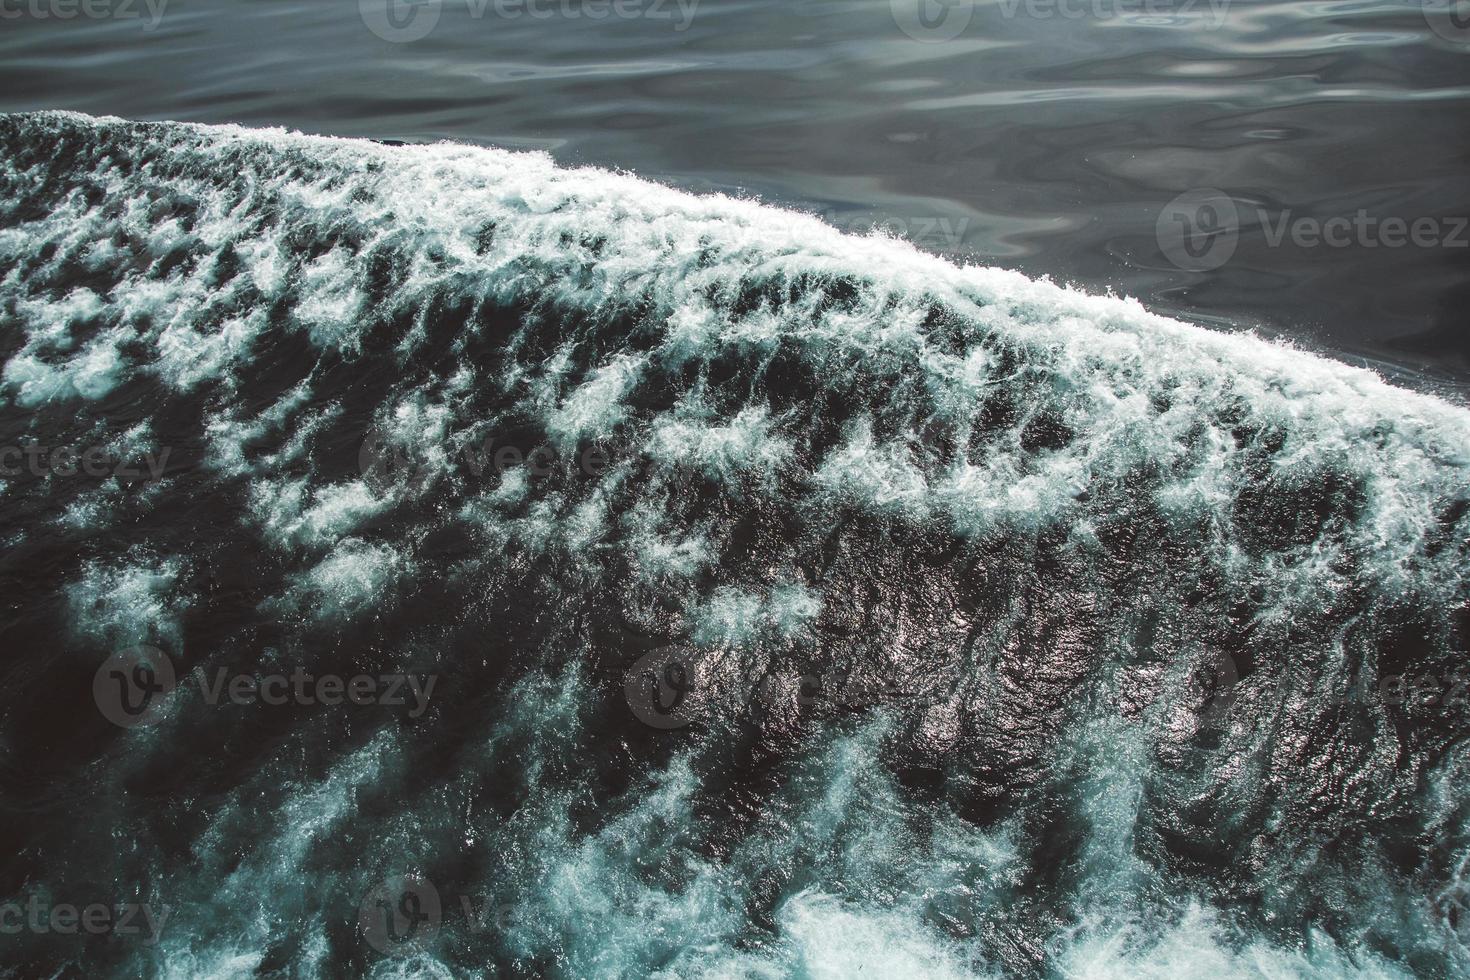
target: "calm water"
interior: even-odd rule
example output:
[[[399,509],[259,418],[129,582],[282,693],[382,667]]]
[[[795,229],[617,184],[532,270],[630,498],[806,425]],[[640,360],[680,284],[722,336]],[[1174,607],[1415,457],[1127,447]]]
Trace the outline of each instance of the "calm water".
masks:
[[[1419,384],[1466,378],[1470,346],[1463,329],[1470,291],[1470,192],[1470,32],[1455,13],[1405,0],[1270,2],[1226,0],[1049,0],[941,4],[703,0],[488,2],[477,0],[279,2],[94,1],[94,17],[57,18],[55,6],[20,7],[0,27],[0,109],[68,108],[127,117],[287,126],[313,133],[543,148],[563,163],[605,165],[689,188],[732,191],[821,213],[841,227],[862,231],[877,223],[931,250],[1126,295],[1199,322],[1285,333],[1311,348],[1431,368]],[[1173,262],[1157,231],[1181,216],[1197,252],[1209,249],[1213,226],[1225,228],[1231,250]],[[1312,235],[1310,224],[1341,219],[1329,244]],[[1216,193],[1229,200],[1234,219],[1210,208]]]

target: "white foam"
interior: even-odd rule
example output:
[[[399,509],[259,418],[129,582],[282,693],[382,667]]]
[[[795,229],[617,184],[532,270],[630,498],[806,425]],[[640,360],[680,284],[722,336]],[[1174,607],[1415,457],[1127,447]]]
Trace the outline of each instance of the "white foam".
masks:
[[[649,451],[660,465],[699,468],[712,477],[730,483],[736,482],[741,474],[753,471],[768,481],[774,471],[791,459],[793,450],[791,442],[773,433],[773,422],[763,405],[742,409],[729,423],[713,422],[699,416],[706,414],[698,408],[682,412],[677,410],[668,417],[656,421],[648,437]]]
[[[185,566],[181,558],[157,559],[137,550],[118,563],[93,562],[86,565],[81,579],[67,587],[72,624],[77,633],[111,645],[113,652],[133,646],[169,641],[169,654],[179,654],[179,617],[190,603],[190,597],[180,592],[179,585]]]
[[[1166,925],[1138,923],[1073,938],[1060,947],[1057,966],[1063,975],[1084,980],[1117,980],[1143,977],[1147,980],[1201,980],[1270,977],[1328,980],[1343,977],[1383,980],[1412,977],[1413,973],[1369,953],[1345,951],[1324,933],[1314,929],[1301,949],[1291,949],[1239,935],[1220,922],[1218,917],[1196,905],[1186,909],[1178,922]]]
[[[890,239],[845,237],[818,221],[723,197],[696,197],[603,170],[561,170],[545,156],[451,146],[397,148],[267,131],[177,125],[158,131],[150,155],[188,159],[163,179],[119,145],[93,173],[122,217],[76,192],[49,214],[0,233],[0,253],[12,262],[49,244],[119,276],[110,289],[52,295],[37,277],[6,275],[0,299],[15,302],[26,338],[0,376],[20,407],[103,398],[135,370],[153,372],[173,393],[203,392],[211,478],[246,495],[245,522],[289,568],[286,589],[264,609],[329,624],[372,615],[399,599],[416,569],[411,543],[459,521],[481,549],[457,573],[490,577],[507,554],[603,586],[601,559],[623,548],[635,583],[621,601],[661,592],[694,645],[742,652],[723,668],[735,683],[770,670],[775,647],[802,644],[828,604],[847,599],[782,557],[737,581],[715,566],[734,535],[727,517],[745,504],[797,511],[812,542],[904,523],[923,531],[1024,545],[1049,525],[1062,525],[1068,560],[1103,567],[1102,524],[1114,515],[1088,494],[1151,473],[1126,503],[1152,502],[1228,595],[1266,594],[1252,625],[1271,638],[1348,587],[1384,597],[1408,587],[1441,612],[1464,602],[1466,517],[1451,529],[1440,518],[1470,483],[1470,413],[1361,371],[1248,336],[1218,334],[1148,314],[1134,301],[1090,296],[1001,270],[957,266]],[[550,956],[571,975],[827,975],[985,972],[985,940],[959,938],[938,923],[1004,928],[1033,846],[1013,823],[983,831],[898,789],[879,751],[899,724],[882,713],[855,731],[816,724],[773,804],[716,861],[701,849],[700,778],[723,749],[719,724],[602,811],[597,829],[574,828],[568,809],[595,786],[585,772],[583,715],[600,702],[576,673],[516,685],[499,701],[483,753],[461,761],[509,772],[521,805],[507,822],[463,819],[507,865],[489,885],[522,901],[524,916],[503,940],[513,956]],[[1076,927],[1057,929],[1048,960],[1068,975],[1391,975],[1393,970],[1341,937],[1287,950],[1173,894],[1173,879],[1141,856],[1137,838],[1158,730],[1103,714],[1043,760],[1076,780],[1085,886],[1076,889]],[[178,972],[249,969],[282,931],[256,896],[298,889],[309,847],[323,846],[350,815],[355,787],[388,777],[373,769],[272,816],[270,842],[225,882],[232,936],[214,935],[198,920],[179,948]],[[68,591],[78,632],[126,643],[176,629],[183,566],[141,553],[91,564]],[[344,409],[321,401],[307,373],[340,357],[386,374],[371,415],[390,447],[407,449],[420,477],[384,489],[315,468]],[[613,469],[600,478],[543,483],[522,467],[466,494],[455,449],[502,418],[538,423],[564,455],[588,440],[620,439]],[[1248,548],[1254,516],[1235,505],[1265,478],[1286,495],[1326,473],[1362,492],[1345,525],[1304,544]],[[506,363],[491,379],[466,362],[448,379],[425,376],[430,312],[481,305],[528,312],[499,347]],[[264,412],[248,406],[232,377],[297,331],[319,359]],[[942,746],[991,706],[967,689],[925,716],[925,735]],[[961,663],[984,676],[988,655],[1030,627],[1019,602]],[[436,785],[416,827],[384,817],[371,829],[401,848],[449,809]],[[773,880],[776,932],[750,948],[755,882]],[[195,222],[153,221],[141,201],[166,192],[199,203]],[[125,124],[61,114],[31,117],[37,132],[79,127],[107,140]],[[1447,823],[1463,795],[1442,771],[1428,775]],[[722,496],[708,514],[689,506],[694,473]],[[362,338],[385,324],[411,324],[386,351]],[[472,316],[446,350],[462,354],[487,326]],[[393,543],[369,540],[372,519],[401,517]],[[133,452],[157,441],[145,422],[115,444]],[[230,249],[242,272],[218,284],[210,271]],[[770,390],[777,358],[784,374],[818,391]],[[488,417],[469,407],[488,385],[500,402]],[[835,445],[812,451],[814,430],[841,426]],[[178,253],[191,258],[160,275],[137,271]],[[374,294],[382,257],[404,274]],[[897,622],[874,645],[915,642]],[[822,415],[849,398],[860,403],[851,419]],[[204,839],[200,855],[222,853],[225,841]],[[92,520],[79,500],[65,519]],[[1342,555],[1362,562],[1349,582]],[[448,969],[427,957],[414,970]]]
[[[307,610],[312,618],[324,621],[348,619],[363,613],[384,598],[388,590],[410,567],[408,560],[386,544],[375,544],[348,537],[338,543],[325,558],[295,579],[292,591],[279,599],[279,606],[289,610]]]
[[[927,977],[939,980],[957,980],[979,976],[942,940],[904,916],[849,907],[833,896],[805,890],[786,901],[779,914],[780,927],[791,948],[786,965],[792,974],[823,980],[842,980],[856,976],[903,977]]]
[[[583,438],[609,437],[614,427],[625,415],[621,402],[636,381],[643,365],[643,359],[619,355],[596,370],[591,377],[568,395],[562,403],[547,419],[548,429],[559,449],[570,453]]]
[[[1217,334],[1146,313],[1134,300],[1090,296],[994,268],[960,267],[884,237],[844,237],[817,220],[718,196],[696,197],[603,170],[558,170],[546,156],[456,146],[396,147],[229,127],[180,126],[199,158],[248,147],[250,196],[223,190],[208,164],[177,179],[177,190],[203,201],[203,218],[187,233],[173,220],[152,228],[139,213],[122,219],[159,248],[211,252],[227,244],[246,261],[253,287],[292,303],[293,319],[316,343],[353,354],[361,327],[391,314],[418,317],[430,297],[537,301],[606,318],[651,303],[644,315],[667,325],[654,355],[615,353],[567,388],[567,349],[538,370],[542,387],[531,396],[559,448],[611,433],[627,417],[626,398],[650,370],[714,356],[723,349],[764,350],[795,340],[814,362],[842,363],[847,354],[915,363],[923,390],[965,437],[978,399],[1008,387],[1028,399],[1016,430],[1045,409],[1074,429],[1068,446],[1050,453],[1022,452],[1012,437],[994,441],[988,459],[934,472],[915,446],[872,438],[858,421],[845,446],[813,464],[817,484],[858,503],[915,517],[944,512],[961,533],[1062,519],[1081,485],[1148,457],[1170,465],[1182,455],[1180,439],[1227,398],[1242,398],[1258,416],[1285,418],[1317,459],[1339,451],[1346,466],[1365,475],[1369,510],[1354,545],[1377,550],[1384,575],[1401,566],[1420,548],[1429,500],[1452,494],[1470,461],[1470,422],[1462,409],[1394,388],[1367,372],[1246,336]],[[187,387],[227,375],[264,326],[247,318],[214,316],[186,325],[181,310],[226,308],[246,279],[210,293],[202,261],[159,281],[131,275],[102,299],[80,294],[25,322],[28,347],[5,365],[5,380],[27,406],[75,394],[95,398],[111,390],[126,367],[117,345],[129,331],[154,350],[153,363]],[[755,402],[725,420],[673,413],[643,435],[652,454],[721,472],[771,468],[790,455],[789,434]],[[338,245],[303,263],[282,246],[291,222],[244,224],[244,208],[269,190],[295,213],[355,228],[364,246]],[[1218,443],[1158,490],[1161,507],[1217,508],[1232,488],[1234,447]],[[96,207],[74,197],[68,207],[8,234],[7,248],[106,227]],[[410,278],[388,297],[363,294],[375,246],[390,244],[406,251]],[[54,365],[37,357],[77,315],[111,322],[93,345]],[[948,351],[923,326],[936,307],[996,345]],[[815,284],[781,306],[761,300],[742,315],[729,312],[741,290],[769,285],[776,296],[797,280]],[[1002,376],[994,350],[1007,345],[1025,354],[1025,376]],[[287,177],[273,160],[290,152],[307,154],[321,170]],[[112,125],[68,115],[34,117],[38,126]],[[122,194],[136,178],[109,162],[106,181]],[[855,291],[852,303],[826,303],[829,285],[840,281]],[[1167,392],[1173,405],[1163,416],[1152,411],[1150,396]],[[7,279],[23,304],[48,302]],[[489,247],[478,247],[475,234],[493,222]]]

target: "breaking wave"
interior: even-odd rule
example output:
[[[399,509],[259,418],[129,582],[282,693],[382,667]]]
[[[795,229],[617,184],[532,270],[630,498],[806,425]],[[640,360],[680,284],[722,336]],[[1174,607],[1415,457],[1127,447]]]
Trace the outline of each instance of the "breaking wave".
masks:
[[[14,937],[19,976],[73,967],[115,975],[632,976],[1450,976],[1470,969],[1462,911],[1470,836],[1464,683],[1470,539],[1470,413],[1366,372],[1249,336],[1214,333],[1013,273],[951,264],[890,239],[845,237],[815,219],[732,198],[691,196],[623,174],[557,168],[547,156],[447,145],[400,147],[241,129],[46,114],[0,117],[0,427],[4,447],[87,448],[130,467],[9,466],[1,488],[13,698],[5,713],[2,897],[102,895],[168,909],[155,943],[67,942],[52,932]],[[181,683],[156,725],[120,729],[91,704],[93,672],[120,648],[161,649],[177,670],[437,675],[427,711],[212,708]],[[397,880],[436,900],[432,926],[383,956],[360,915],[374,889]]]

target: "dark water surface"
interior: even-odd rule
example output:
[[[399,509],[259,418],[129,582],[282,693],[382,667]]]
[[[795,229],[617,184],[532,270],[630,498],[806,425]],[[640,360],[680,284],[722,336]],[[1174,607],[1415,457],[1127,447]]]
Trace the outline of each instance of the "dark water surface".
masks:
[[[0,109],[74,108],[0,116],[0,685],[0,977],[751,978],[1450,978],[1470,975],[1470,471],[1465,336],[1470,65],[1466,12],[1376,1],[1181,5],[1033,0],[924,8],[868,3],[500,2],[171,4],[154,14],[133,0],[0,0]],[[753,196],[912,240],[854,237]],[[1410,391],[1318,352],[1380,366]],[[1296,339],[1306,352],[1236,332],[1244,326]]]
[[[1404,0],[1285,2],[1178,0],[1039,0],[942,4],[704,0],[593,0],[479,0],[163,3],[94,0],[93,17],[58,18],[55,6],[5,8],[21,15],[0,21],[0,109],[67,108],[126,117],[285,126],[323,134],[545,148],[561,162],[622,168],[688,188],[734,191],[823,213],[842,228],[865,229],[876,221],[930,250],[1138,297],[1152,308],[1221,327],[1255,326],[1315,349],[1432,368],[1413,382],[1438,388],[1470,370],[1464,315],[1470,301],[1470,190],[1470,35],[1457,11]],[[1200,250],[1217,222],[1233,235],[1233,253],[1173,262],[1157,231],[1182,216]],[[1326,244],[1311,236],[1270,240],[1275,223],[1354,218],[1362,209],[1366,223]],[[1218,221],[1207,202],[1218,190],[1237,212]],[[1417,242],[1383,221],[1422,222]],[[1169,211],[1178,194],[1203,191]]]
[[[1459,977],[1470,971],[1470,412],[1318,356],[1196,328],[1000,270],[958,267],[897,242],[843,237],[811,218],[494,149],[386,145],[244,129],[36,114],[0,117],[0,596],[0,676],[13,694],[0,721],[0,962],[12,976],[834,978],[854,977]],[[142,907],[157,917],[147,931],[50,929],[51,909]],[[408,675],[426,696],[344,702],[345,682]],[[339,685],[282,698],[298,673]]]

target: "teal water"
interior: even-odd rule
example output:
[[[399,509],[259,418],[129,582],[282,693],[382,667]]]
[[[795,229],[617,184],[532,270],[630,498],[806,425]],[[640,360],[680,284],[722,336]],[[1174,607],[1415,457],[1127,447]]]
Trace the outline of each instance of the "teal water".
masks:
[[[1202,328],[1004,270],[961,267],[900,241],[845,236],[813,218],[524,154],[462,146],[399,147],[265,131],[42,115],[0,117],[0,516],[9,698],[0,720],[0,961],[13,976],[318,977],[1462,976],[1466,971],[1466,662],[1470,417],[1463,408],[1281,344]]]
[[[932,252],[1140,298],[1152,309],[1227,329],[1251,326],[1339,356],[1408,367],[1413,384],[1459,389],[1469,361],[1464,329],[1470,206],[1470,48],[1461,7],[1401,0],[944,0],[770,0],[495,0],[356,0],[183,3],[89,0],[104,17],[7,17],[0,32],[0,110],[69,109],[134,118],[281,126],[332,135],[546,149],[561,163],[619,168],[691,190],[728,190],[819,213],[847,231],[881,227]],[[1236,242],[1227,262],[1211,268],[1182,267],[1158,241],[1177,196],[1204,189],[1233,201]],[[1373,226],[1328,246],[1314,238],[1271,240],[1274,223],[1352,219],[1362,210]],[[1391,224],[1431,221],[1417,241]],[[1210,213],[1185,215],[1208,230]]]

